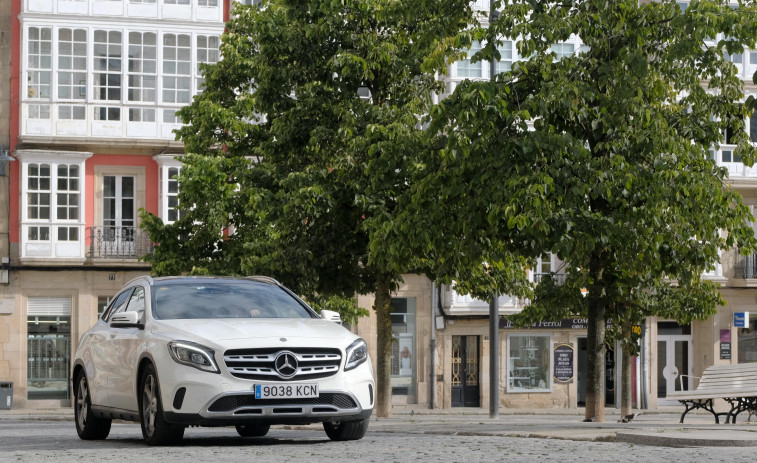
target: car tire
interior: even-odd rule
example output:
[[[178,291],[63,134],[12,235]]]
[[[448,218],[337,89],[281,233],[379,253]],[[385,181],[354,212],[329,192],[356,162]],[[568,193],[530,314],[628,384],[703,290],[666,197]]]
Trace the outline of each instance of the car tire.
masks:
[[[111,428],[112,420],[108,419],[98,418],[94,416],[91,404],[91,396],[86,375],[83,371],[79,371],[75,380],[75,398],[74,409],[75,421],[77,433],[82,440],[101,440],[107,438]]]
[[[266,424],[252,424],[250,425],[239,425],[235,426],[236,430],[240,436],[245,437],[262,437],[266,435],[270,429],[270,425]]]
[[[139,415],[143,438],[148,445],[167,445],[179,442],[183,437],[185,426],[174,426],[167,422],[164,417],[157,375],[152,364],[148,364],[144,369],[141,376],[139,392]]]
[[[360,420],[339,422],[324,422],[323,425],[325,431],[329,438],[334,441],[340,441],[359,440],[365,436],[368,426],[368,419],[364,419]]]

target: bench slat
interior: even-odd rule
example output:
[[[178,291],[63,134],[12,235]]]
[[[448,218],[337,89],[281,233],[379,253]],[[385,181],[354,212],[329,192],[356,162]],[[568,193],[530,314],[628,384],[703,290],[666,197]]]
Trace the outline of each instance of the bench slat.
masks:
[[[683,391],[672,391],[667,394],[667,398],[674,400],[702,400],[718,398],[746,398],[757,397],[757,363],[748,363],[746,364],[724,365],[714,365],[705,369],[696,388]]]

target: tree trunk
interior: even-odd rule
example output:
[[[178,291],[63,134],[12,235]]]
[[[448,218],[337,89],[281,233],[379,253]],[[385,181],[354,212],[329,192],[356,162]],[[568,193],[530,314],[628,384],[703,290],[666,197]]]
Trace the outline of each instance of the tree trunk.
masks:
[[[377,417],[392,417],[391,388],[391,364],[392,330],[390,313],[391,293],[391,279],[379,277],[376,282],[374,308],[376,312],[377,328],[377,354],[376,403],[375,410]]]
[[[606,309],[603,302],[597,294],[593,294],[590,289],[588,303],[587,352],[587,367],[586,402],[585,419],[604,423],[605,401],[605,353]]]
[[[632,399],[632,358],[629,354],[630,350],[626,348],[622,349],[621,363],[621,418],[633,414]]]

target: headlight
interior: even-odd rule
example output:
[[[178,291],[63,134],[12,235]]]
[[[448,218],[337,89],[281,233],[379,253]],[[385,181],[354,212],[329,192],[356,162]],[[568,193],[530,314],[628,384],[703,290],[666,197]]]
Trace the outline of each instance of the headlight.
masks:
[[[185,341],[169,341],[168,346],[171,357],[178,363],[196,368],[208,372],[221,373],[214,359],[214,351],[198,344]]]
[[[346,354],[347,360],[344,369],[345,371],[353,369],[366,361],[368,357],[366,342],[362,339],[358,339],[349,346],[346,350]]]

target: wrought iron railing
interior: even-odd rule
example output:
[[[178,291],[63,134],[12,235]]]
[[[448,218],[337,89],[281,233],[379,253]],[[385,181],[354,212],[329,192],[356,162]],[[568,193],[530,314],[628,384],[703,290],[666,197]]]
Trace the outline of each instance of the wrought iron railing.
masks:
[[[89,258],[107,258],[130,259],[137,259],[154,252],[154,247],[146,232],[134,227],[97,226],[95,227],[88,227],[89,233]]]
[[[734,278],[751,279],[757,278],[757,253],[744,256],[739,256],[734,266]]]
[[[563,273],[534,273],[534,282],[539,283],[542,279],[546,278],[550,274],[555,283],[559,285],[564,284],[567,276],[567,274]]]

